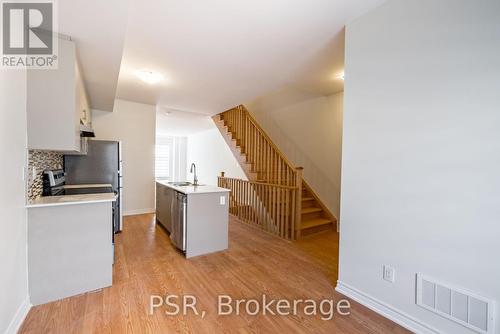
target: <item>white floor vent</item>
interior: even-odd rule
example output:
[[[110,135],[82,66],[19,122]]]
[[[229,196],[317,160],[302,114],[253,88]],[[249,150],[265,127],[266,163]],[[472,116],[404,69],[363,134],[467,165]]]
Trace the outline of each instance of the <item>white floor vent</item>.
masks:
[[[420,306],[469,328],[480,333],[489,334],[494,334],[495,307],[494,302],[485,298],[459,288],[452,287],[448,285],[423,275],[417,273],[417,288],[416,303]]]

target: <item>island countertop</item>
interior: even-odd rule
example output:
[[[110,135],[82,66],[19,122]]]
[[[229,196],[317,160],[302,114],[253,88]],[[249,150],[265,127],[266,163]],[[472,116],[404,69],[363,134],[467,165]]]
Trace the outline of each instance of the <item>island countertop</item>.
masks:
[[[186,186],[177,186],[170,184],[166,181],[156,180],[157,183],[163,186],[173,189],[177,191],[188,195],[195,194],[219,193],[223,193],[230,192],[230,190],[228,189],[215,186],[207,185],[200,185],[196,186],[192,185]]]
[[[111,202],[116,201],[117,197],[116,193],[97,193],[95,194],[69,195],[55,196],[45,196],[39,197],[33,200],[28,201],[26,207],[29,208],[45,207],[50,206],[73,205],[80,204],[96,203],[107,202]]]

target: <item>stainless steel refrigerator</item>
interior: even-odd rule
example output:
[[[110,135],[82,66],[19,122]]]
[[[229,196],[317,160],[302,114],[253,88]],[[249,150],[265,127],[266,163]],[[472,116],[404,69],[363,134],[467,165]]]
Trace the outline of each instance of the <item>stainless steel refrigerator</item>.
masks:
[[[121,231],[123,226],[122,210],[123,188],[122,159],[122,148],[121,142],[117,141],[89,140],[88,145],[88,151],[87,155],[64,155],[64,169],[66,173],[66,184],[111,184],[114,190],[118,195],[114,217],[114,229],[115,233]]]

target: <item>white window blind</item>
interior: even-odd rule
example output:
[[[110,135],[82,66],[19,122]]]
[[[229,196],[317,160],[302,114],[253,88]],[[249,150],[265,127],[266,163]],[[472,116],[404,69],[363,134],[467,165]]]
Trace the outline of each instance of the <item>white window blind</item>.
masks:
[[[156,141],[155,158],[155,163],[156,179],[164,179],[171,180],[172,178],[171,172],[172,172],[173,141],[171,137],[157,137]]]

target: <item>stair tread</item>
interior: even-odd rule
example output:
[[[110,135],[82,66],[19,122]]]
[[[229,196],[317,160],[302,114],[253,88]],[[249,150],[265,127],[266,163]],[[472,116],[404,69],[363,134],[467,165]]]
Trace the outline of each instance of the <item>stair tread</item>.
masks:
[[[325,218],[314,218],[316,219],[304,220],[302,221],[301,226],[301,230],[314,227],[328,224],[332,223],[332,220]]]
[[[302,201],[309,201],[314,200],[314,197],[302,197]]]
[[[304,208],[301,210],[302,214],[308,213],[312,213],[324,211],[320,208],[316,207],[307,207],[309,208]]]

